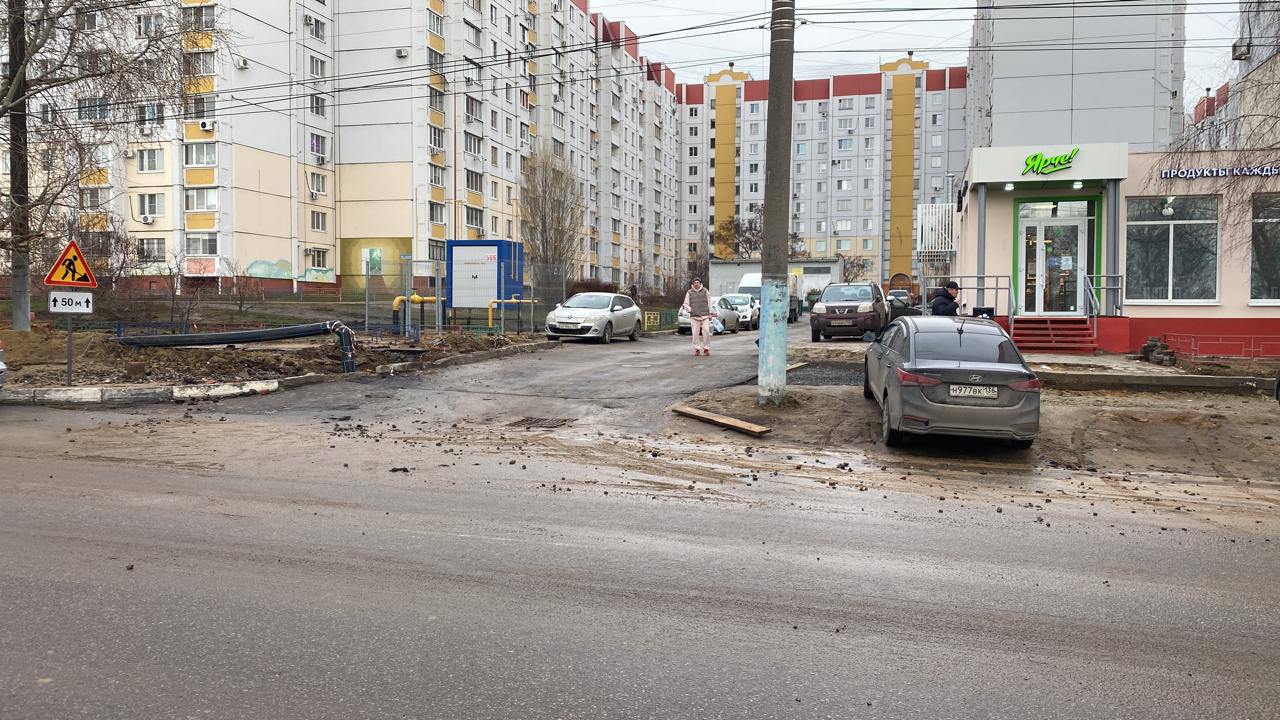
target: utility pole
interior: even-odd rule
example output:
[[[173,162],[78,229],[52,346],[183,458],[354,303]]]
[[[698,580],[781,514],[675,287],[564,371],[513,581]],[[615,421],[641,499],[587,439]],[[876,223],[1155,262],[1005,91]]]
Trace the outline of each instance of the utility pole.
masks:
[[[795,11],[795,0],[773,0],[770,28],[770,46],[764,213],[764,239],[762,251],[762,319],[758,365],[758,404],[780,404],[785,395],[787,354],[787,318],[790,307],[787,273],[789,250],[790,214],[790,189]]]
[[[8,22],[8,50],[10,95],[14,100],[6,115],[9,127],[10,181],[11,217],[10,223],[12,296],[12,322],[14,330],[30,332],[31,295],[30,256],[32,241],[30,222],[29,157],[28,153],[27,76],[26,0],[7,0]]]

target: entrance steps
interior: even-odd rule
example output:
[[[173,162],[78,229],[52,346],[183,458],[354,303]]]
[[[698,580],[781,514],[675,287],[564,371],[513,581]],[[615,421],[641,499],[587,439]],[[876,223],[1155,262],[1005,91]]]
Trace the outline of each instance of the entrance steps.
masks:
[[[1014,319],[1012,338],[1022,352],[1046,352],[1092,354],[1098,350],[1095,332],[1089,318],[1082,316],[1048,317],[1020,316]]]

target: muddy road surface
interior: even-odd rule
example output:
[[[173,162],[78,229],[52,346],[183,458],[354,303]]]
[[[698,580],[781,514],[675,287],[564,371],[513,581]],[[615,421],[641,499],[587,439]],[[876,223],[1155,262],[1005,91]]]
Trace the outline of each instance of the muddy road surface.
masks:
[[[794,389],[794,403],[760,415],[775,431],[763,441],[673,417],[665,408],[681,400],[750,414],[755,333],[717,339],[711,358],[692,358],[686,337],[581,345],[419,375],[332,383],[283,394],[196,405],[95,412],[6,407],[0,416],[0,715],[22,718],[919,718],[1276,717],[1280,701],[1280,575],[1275,404],[1248,398],[1045,394],[1045,436],[1031,452],[962,441],[928,441],[891,451],[873,442],[874,412],[855,389],[826,384]],[[832,343],[830,351],[857,365],[860,343]],[[803,324],[792,329],[793,341],[807,345]]]

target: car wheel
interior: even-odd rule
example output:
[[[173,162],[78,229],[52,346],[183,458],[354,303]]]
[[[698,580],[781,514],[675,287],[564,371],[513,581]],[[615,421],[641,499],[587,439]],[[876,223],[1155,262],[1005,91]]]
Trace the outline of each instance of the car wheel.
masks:
[[[604,344],[610,344],[613,338],[613,327],[611,322],[608,322],[605,327],[600,341]]]
[[[737,334],[740,330],[740,320],[735,320],[735,323],[730,333]]]
[[[820,332],[816,330],[811,330],[811,342],[817,343],[821,342],[822,336]]]
[[[630,335],[628,336],[629,340],[634,342],[640,340],[641,327],[640,323],[637,323],[634,328]]]
[[[550,335],[546,335],[546,340],[552,342],[556,342],[560,339],[556,336]]]
[[[884,400],[882,404],[882,439],[884,444],[888,447],[896,447],[903,445],[904,437],[902,432],[891,427],[891,417],[888,392],[887,387],[884,392]]]
[[[863,397],[866,399],[874,401],[875,397],[870,387],[868,369],[868,365],[865,359],[864,361]]]
[[[1012,448],[1023,450],[1030,449],[1034,443],[1034,438],[1029,439],[1019,439],[1011,441]]]

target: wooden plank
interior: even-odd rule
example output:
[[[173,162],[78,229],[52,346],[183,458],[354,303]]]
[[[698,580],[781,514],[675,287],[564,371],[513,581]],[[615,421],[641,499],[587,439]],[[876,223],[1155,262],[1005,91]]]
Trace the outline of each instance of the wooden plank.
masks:
[[[786,367],[786,373],[806,366],[810,363],[806,362],[801,362],[797,363],[791,364]]]
[[[671,409],[677,414],[754,436],[760,437],[771,432],[771,428],[730,417],[714,413],[685,405],[677,405]]]

